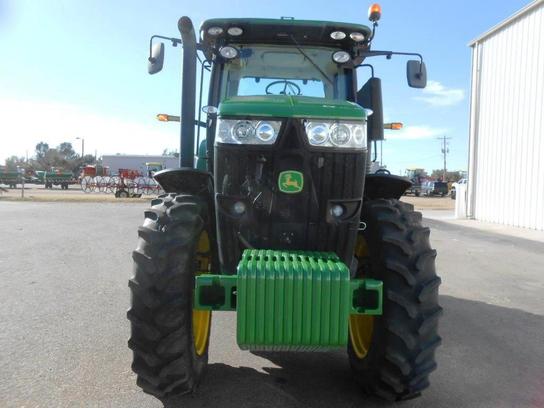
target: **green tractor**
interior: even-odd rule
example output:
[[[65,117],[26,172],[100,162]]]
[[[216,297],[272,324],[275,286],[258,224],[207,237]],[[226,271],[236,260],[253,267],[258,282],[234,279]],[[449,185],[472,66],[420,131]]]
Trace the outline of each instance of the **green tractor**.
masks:
[[[368,14],[374,26],[324,21],[234,18],[205,20],[196,36],[191,19],[183,16],[178,23],[181,39],[158,36],[151,37],[148,70],[152,75],[163,68],[164,44],[153,40],[160,37],[183,48],[180,168],[158,171],[154,176],[166,193],[150,202],[134,253],[134,276],[130,279],[131,307],[127,314],[131,324],[130,346],[138,386],[160,399],[195,391],[207,366],[212,313],[236,312],[238,347],[252,351],[317,351],[346,348],[354,378],[365,392],[391,400],[412,399],[429,385],[429,374],[436,368],[435,349],[442,342],[436,331],[442,310],[438,303],[439,278],[435,270],[436,251],[429,246],[429,228],[422,226],[422,215],[398,199],[411,184],[407,179],[385,173],[366,174],[377,142],[384,137],[380,79],[375,76],[366,59],[377,56],[414,55],[419,58],[407,62],[408,84],[418,89],[426,85],[426,70],[420,54],[370,50],[380,13],[379,6],[373,5]],[[370,67],[372,74],[362,86],[358,86],[357,73],[360,67]],[[206,104],[203,108],[203,82],[210,84]],[[197,61],[200,69],[200,93],[197,101]]]

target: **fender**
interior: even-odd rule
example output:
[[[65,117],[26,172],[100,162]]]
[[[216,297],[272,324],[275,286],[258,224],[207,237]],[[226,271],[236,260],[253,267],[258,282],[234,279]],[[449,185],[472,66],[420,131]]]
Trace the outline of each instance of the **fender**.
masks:
[[[364,198],[366,200],[372,200],[380,198],[390,198],[399,199],[412,184],[410,180],[404,177],[395,175],[388,174],[384,172],[380,172],[378,173],[366,175],[365,181]]]
[[[208,172],[192,168],[179,168],[175,169],[166,169],[155,173],[154,178],[166,193],[189,194],[204,197],[213,202],[213,180],[212,175]]]
[[[153,177],[166,193],[186,194],[199,197],[205,201],[207,205],[207,214],[210,234],[208,236],[212,257],[211,265],[212,271],[220,271],[219,265],[217,241],[216,236],[216,225],[213,178],[210,172],[188,167],[181,167],[183,168],[167,169],[157,172]]]

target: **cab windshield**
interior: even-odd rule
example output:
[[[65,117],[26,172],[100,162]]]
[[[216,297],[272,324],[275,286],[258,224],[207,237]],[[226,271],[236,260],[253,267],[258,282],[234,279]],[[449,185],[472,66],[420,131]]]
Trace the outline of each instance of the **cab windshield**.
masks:
[[[346,70],[342,68],[332,60],[332,53],[338,49],[319,47],[310,47],[300,46],[301,51],[294,46],[253,45],[247,46],[238,45],[239,57],[227,62],[223,65],[221,87],[221,100],[234,96],[287,95],[346,100],[348,93],[348,76]]]

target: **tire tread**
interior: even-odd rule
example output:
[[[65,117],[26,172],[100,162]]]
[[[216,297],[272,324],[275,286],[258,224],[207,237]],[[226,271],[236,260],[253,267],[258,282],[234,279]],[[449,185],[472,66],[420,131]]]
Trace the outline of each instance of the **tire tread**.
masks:
[[[366,270],[370,277],[383,280],[384,284],[384,314],[374,325],[374,332],[370,351],[365,358],[358,360],[350,344],[348,348],[351,364],[356,378],[365,391],[390,401],[411,399],[420,395],[421,391],[429,386],[429,376],[436,368],[435,351],[442,341],[437,333],[438,322],[444,311],[438,304],[438,288],[441,282],[435,271],[436,251],[429,246],[430,229],[421,225],[422,219],[421,214],[413,210],[413,206],[393,199],[380,199],[364,202],[361,219],[368,227],[362,233],[369,248],[370,269]]]

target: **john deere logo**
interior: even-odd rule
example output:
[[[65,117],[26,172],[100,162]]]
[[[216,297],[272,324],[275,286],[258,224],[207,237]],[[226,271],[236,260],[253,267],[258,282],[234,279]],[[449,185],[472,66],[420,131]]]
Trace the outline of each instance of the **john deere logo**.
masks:
[[[279,174],[278,183],[279,188],[281,192],[290,194],[297,193],[301,192],[303,188],[304,180],[303,174],[300,172],[292,170],[287,170],[289,171],[284,171]]]

